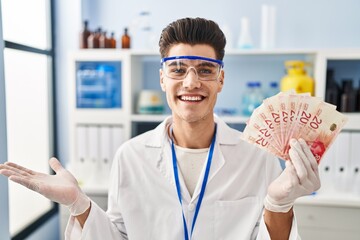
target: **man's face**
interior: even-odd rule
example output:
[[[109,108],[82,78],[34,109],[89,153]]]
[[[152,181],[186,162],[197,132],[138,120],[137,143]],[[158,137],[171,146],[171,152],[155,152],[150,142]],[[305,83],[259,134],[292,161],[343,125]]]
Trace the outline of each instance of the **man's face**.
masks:
[[[175,80],[168,77],[161,68],[160,73],[160,82],[162,90],[166,93],[167,102],[172,111],[173,116],[175,121],[182,120],[191,123],[201,120],[212,119],[213,117],[213,111],[216,101],[218,93],[222,90],[224,77],[224,73],[222,69],[217,80],[209,81],[199,80],[196,72],[191,68],[186,76],[183,80]],[[178,44],[171,47],[167,57],[178,56],[198,56],[215,59],[216,57],[214,49],[211,46],[203,44],[199,45]]]

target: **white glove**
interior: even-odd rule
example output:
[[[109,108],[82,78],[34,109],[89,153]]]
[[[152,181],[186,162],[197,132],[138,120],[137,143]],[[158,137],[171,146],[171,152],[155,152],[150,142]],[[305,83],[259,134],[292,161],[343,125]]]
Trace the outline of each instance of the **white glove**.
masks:
[[[7,176],[11,180],[39,193],[49,199],[58,203],[65,205],[69,208],[71,215],[76,216],[85,212],[90,206],[90,200],[81,190],[76,179],[70,172],[63,168],[59,161],[55,158],[50,158],[49,163],[50,167],[55,171],[56,175],[50,175],[33,171],[18,165],[14,163],[8,162],[4,164],[0,164],[0,174]]]
[[[302,196],[308,195],[320,188],[320,181],[317,162],[306,142],[302,139],[296,140],[291,138],[290,143],[291,150],[289,150],[290,160],[286,162],[286,167],[279,177],[271,183],[268,189],[268,193],[264,201],[264,205],[267,210],[274,212],[288,212],[292,207],[296,199]]]

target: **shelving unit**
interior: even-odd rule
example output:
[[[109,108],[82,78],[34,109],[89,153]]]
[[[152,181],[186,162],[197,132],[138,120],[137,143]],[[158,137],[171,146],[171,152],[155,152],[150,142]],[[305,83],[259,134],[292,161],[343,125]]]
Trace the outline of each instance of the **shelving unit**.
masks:
[[[138,129],[141,129],[142,124],[156,125],[165,119],[170,113],[169,108],[161,115],[143,115],[136,112],[137,99],[140,91],[144,89],[153,89],[161,91],[159,84],[160,55],[156,52],[150,51],[116,50],[83,50],[72,54],[69,59],[69,92],[70,100],[70,137],[69,141],[70,151],[70,162],[77,162],[76,137],[76,126],[80,124],[109,124],[121,125],[124,130],[124,139],[128,139],[133,136],[139,134]],[[307,72],[315,78],[315,95],[324,99],[326,86],[326,68],[329,60],[360,60],[360,49],[317,50],[289,49],[280,49],[278,50],[227,50],[224,60],[225,64],[225,84],[223,90],[219,95],[216,107],[225,108],[239,109],[241,98],[246,82],[250,80],[259,80],[265,84],[274,80],[279,81],[284,74],[284,61],[297,59],[310,62],[313,67]],[[83,61],[121,61],[122,91],[122,107],[118,109],[77,109],[75,96],[76,70],[76,62]],[[306,221],[314,207],[325,207],[334,214],[343,208],[351,208],[355,214],[360,212],[360,197],[352,196],[352,200],[347,196],[337,198],[333,197],[317,195],[318,196],[299,199],[296,203],[296,208],[306,213],[298,216],[298,222]],[[348,113],[349,121],[345,127],[346,131],[360,131],[360,113]],[[238,114],[233,116],[219,116],[232,126],[244,125],[248,118]],[[106,200],[107,185],[95,186],[87,185],[84,190],[89,194],[104,195],[102,202]],[[349,219],[360,222],[360,220],[352,215],[351,211],[347,211]],[[306,225],[304,231],[311,234],[316,230]],[[322,218],[327,218],[323,215],[318,215]],[[316,239],[324,239],[319,235],[315,235],[321,237]],[[164,96],[164,103],[167,103]]]

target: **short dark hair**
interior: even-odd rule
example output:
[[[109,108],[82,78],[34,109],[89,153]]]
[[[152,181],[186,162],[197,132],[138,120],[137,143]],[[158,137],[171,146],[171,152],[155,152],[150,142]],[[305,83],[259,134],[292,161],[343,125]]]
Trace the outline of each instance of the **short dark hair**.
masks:
[[[174,45],[180,43],[188,44],[192,45],[199,44],[207,44],[214,48],[216,54],[216,58],[222,61],[225,53],[226,38],[224,34],[219,27],[218,24],[213,21],[202,18],[184,18],[175,21],[171,23],[166,27],[162,31],[159,42],[160,52],[161,57],[163,58],[168,56],[169,49]]]

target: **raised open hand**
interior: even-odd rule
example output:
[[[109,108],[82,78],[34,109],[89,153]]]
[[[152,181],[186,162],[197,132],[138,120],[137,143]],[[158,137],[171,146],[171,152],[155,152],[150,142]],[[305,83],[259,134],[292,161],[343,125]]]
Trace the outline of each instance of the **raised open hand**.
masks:
[[[0,164],[0,174],[7,176],[11,180],[39,193],[49,199],[58,203],[68,206],[72,215],[75,216],[79,215],[86,211],[90,206],[90,200],[81,190],[76,179],[70,172],[63,168],[59,161],[55,158],[51,158],[49,161],[50,167],[55,171],[56,175],[51,175],[37,172],[26,168],[11,162],[7,162],[4,164]]]

